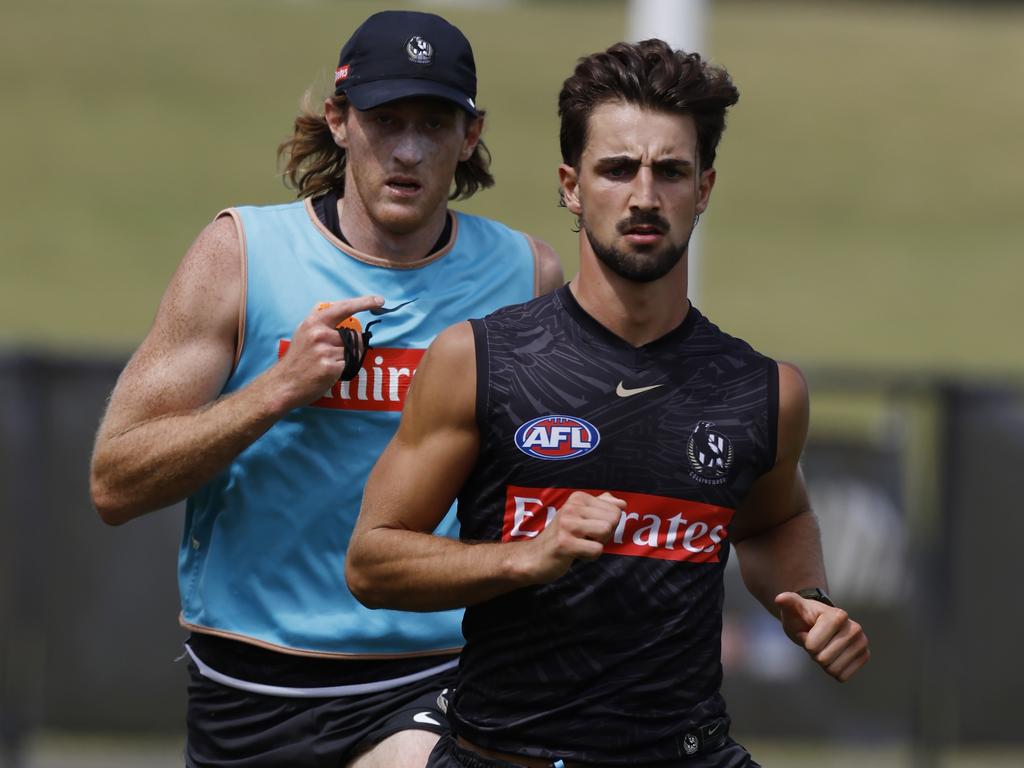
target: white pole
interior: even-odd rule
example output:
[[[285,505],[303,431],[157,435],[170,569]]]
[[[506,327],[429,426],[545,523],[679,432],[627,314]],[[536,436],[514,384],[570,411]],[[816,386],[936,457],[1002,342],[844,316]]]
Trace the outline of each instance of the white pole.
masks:
[[[696,51],[706,57],[708,53],[706,43],[706,24],[709,0],[628,0],[627,39],[634,42],[652,38],[660,38],[675,48],[691,52]],[[695,305],[700,303],[701,273],[699,233],[695,231],[689,245],[688,260],[688,295]]]

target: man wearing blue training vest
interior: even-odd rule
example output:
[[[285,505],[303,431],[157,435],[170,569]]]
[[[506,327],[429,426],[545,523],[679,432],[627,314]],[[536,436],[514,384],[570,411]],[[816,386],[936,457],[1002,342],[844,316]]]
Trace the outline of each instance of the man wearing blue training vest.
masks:
[[[352,596],[343,580],[346,550],[368,472],[396,429],[408,387],[426,346],[445,326],[551,290],[562,282],[561,268],[550,246],[498,223],[449,210],[447,202],[492,185],[488,152],[480,140],[484,114],[476,105],[475,61],[461,31],[436,15],[414,12],[382,12],[369,17],[343,46],[332,93],[321,110],[306,110],[296,118],[293,136],[279,148],[287,176],[301,199],[286,205],[228,208],[205,227],[184,257],[161,302],[155,323],[115,387],[96,440],[91,476],[92,498],[103,520],[115,525],[188,498],[178,569],[183,625],[190,631],[187,766],[353,766],[357,768],[421,766],[446,723],[436,701],[452,677],[461,644],[461,611],[424,614],[366,610]]]

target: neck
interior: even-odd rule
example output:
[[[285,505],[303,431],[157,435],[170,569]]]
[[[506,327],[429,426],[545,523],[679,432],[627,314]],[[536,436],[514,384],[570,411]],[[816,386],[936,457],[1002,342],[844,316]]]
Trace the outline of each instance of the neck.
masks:
[[[580,272],[570,283],[570,288],[581,307],[596,320],[622,339],[637,347],[647,344],[665,335],[683,322],[689,309],[687,298],[687,258],[686,253],[669,273],[654,282],[642,283],[626,280],[612,271],[592,253],[585,235],[581,232]]]
[[[357,198],[354,197],[346,202],[346,198],[338,198],[339,221],[341,230],[352,247],[364,253],[395,262],[413,263],[427,256],[444,229],[448,212],[446,206],[442,206],[417,228],[408,232],[396,232],[388,230],[370,217]]]

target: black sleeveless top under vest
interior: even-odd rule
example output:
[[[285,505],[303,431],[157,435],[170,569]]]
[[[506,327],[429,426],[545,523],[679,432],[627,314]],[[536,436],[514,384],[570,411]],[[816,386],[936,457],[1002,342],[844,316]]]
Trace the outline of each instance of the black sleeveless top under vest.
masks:
[[[584,312],[566,285],[555,292],[472,321],[476,347],[479,458],[458,499],[462,539],[480,541],[524,541],[536,535],[573,490],[609,491],[628,502],[613,538],[597,562],[576,561],[565,576],[547,585],[521,589],[467,609],[463,627],[466,641],[449,715],[456,732],[484,748],[539,757],[624,765],[671,760],[684,755],[683,736],[726,711],[719,689],[724,568],[729,554],[728,522],[754,481],[775,463],[779,375],[775,362],[723,332],[691,306],[682,325],[650,344],[633,348]]]

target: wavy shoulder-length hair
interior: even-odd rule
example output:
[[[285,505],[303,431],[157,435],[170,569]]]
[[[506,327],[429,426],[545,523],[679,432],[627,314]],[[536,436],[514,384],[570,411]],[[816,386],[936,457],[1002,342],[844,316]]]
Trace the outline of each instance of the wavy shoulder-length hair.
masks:
[[[281,143],[278,149],[278,161],[282,164],[285,183],[297,190],[299,198],[313,197],[333,190],[340,197],[344,195],[346,156],[346,150],[335,143],[322,107],[315,108],[315,99],[311,92],[306,94],[301,112],[295,119],[292,136]],[[495,183],[490,170],[491,155],[481,139],[469,159],[458,163],[454,175],[453,188],[449,196],[450,200],[469,198],[480,189],[490,187]],[[349,109],[349,101],[343,93],[331,96],[332,103],[341,110]]]

